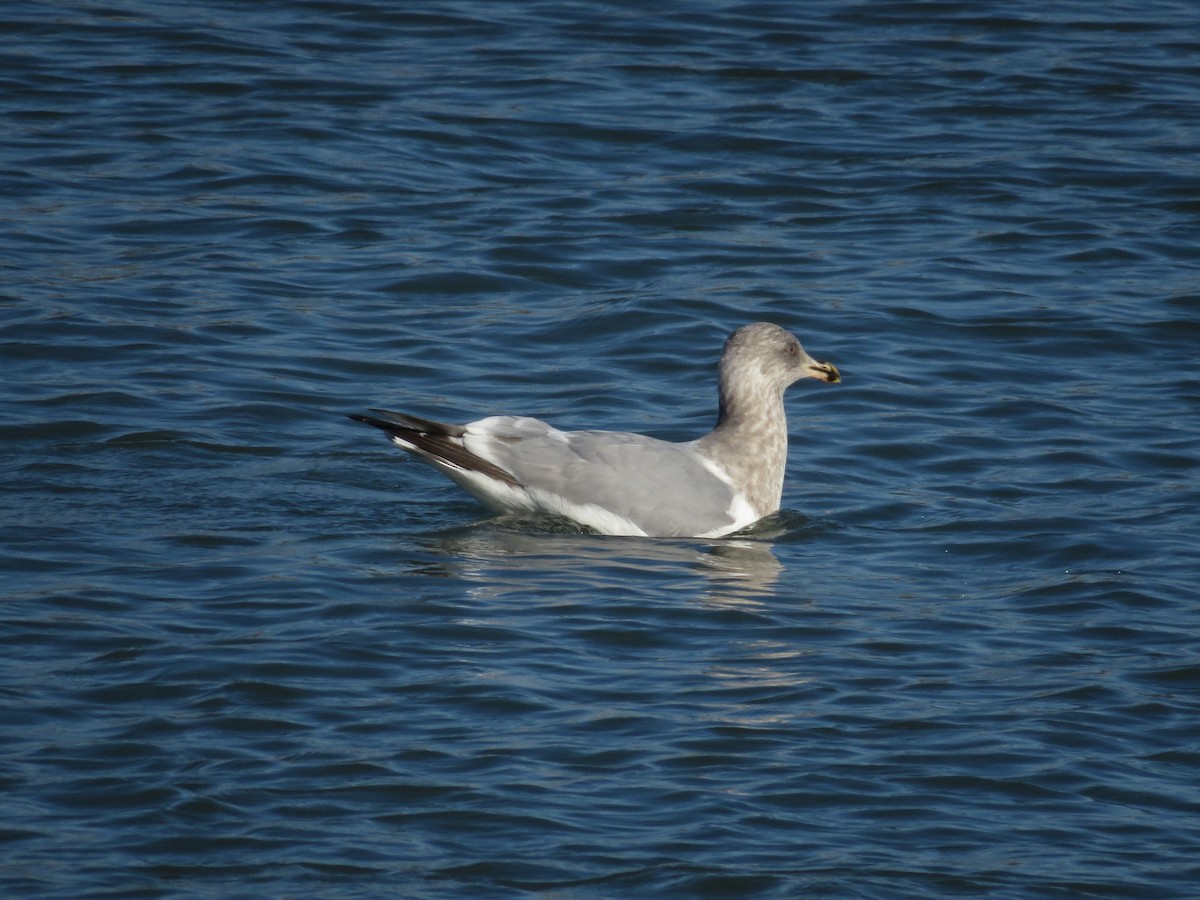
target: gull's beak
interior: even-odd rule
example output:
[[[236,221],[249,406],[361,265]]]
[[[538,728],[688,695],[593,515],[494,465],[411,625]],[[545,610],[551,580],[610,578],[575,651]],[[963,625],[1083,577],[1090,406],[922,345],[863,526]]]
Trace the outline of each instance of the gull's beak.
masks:
[[[841,379],[840,373],[834,364],[827,362],[814,361],[806,367],[807,372],[810,376],[821,379],[828,383],[838,383]]]

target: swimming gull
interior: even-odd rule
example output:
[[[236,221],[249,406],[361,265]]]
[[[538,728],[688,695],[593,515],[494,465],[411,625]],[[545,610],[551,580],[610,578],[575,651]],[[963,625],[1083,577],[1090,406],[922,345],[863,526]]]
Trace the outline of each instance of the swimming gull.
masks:
[[[715,429],[698,439],[678,444],[639,434],[604,431],[561,431],[538,419],[520,416],[493,416],[461,426],[373,408],[374,416],[352,415],[348,417],[383,430],[395,444],[436,467],[488,508],[500,513],[547,513],[561,516],[605,534],[663,537],[721,537],[740,530],[779,509],[786,463],[787,429],[783,397],[785,389],[800,378],[813,377],[832,384],[841,380],[836,366],[810,358],[794,335],[771,323],[753,323],[740,328],[727,339],[718,365],[719,413]]]

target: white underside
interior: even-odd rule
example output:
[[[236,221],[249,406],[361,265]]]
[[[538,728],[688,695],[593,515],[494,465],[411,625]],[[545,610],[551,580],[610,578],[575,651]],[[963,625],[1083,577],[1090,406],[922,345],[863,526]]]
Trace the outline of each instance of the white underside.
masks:
[[[439,466],[459,485],[491,510],[502,513],[535,513],[557,515],[578,523],[603,534],[633,536],[646,536],[646,532],[631,521],[596,504],[576,504],[552,492],[510,485],[485,475],[444,466]]]
[[[595,504],[578,504],[567,500],[556,493],[512,485],[486,475],[457,467],[440,460],[427,460],[490,510],[500,513],[535,513],[557,515],[579,523],[602,534],[632,536],[646,536],[646,532],[626,518]],[[415,446],[393,435],[392,441],[406,450],[416,451]]]
[[[570,501],[556,493],[532,487],[512,485],[482,473],[463,469],[441,460],[434,460],[424,457],[466,491],[495,513],[537,513],[561,516],[606,535],[647,536],[645,531],[629,519],[596,504],[581,504]],[[763,517],[735,487],[725,470],[713,461],[700,457],[705,467],[716,477],[734,489],[734,497],[726,513],[732,522],[691,536],[703,538],[719,538],[741,530]],[[392,441],[404,449],[414,451],[418,448],[393,435]],[[489,455],[474,445],[473,450],[486,459]]]
[[[708,458],[698,454],[699,458],[705,467],[715,476],[733,489],[734,495],[726,514],[733,520],[732,524],[697,535],[697,537],[710,538],[722,537],[744,529],[760,519],[764,514],[756,510],[749,502],[745,496],[733,483],[724,468]]]

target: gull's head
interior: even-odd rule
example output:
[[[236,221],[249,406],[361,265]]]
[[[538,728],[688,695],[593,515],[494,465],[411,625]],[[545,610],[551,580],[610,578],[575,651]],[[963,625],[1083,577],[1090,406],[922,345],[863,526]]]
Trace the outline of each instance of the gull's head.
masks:
[[[809,356],[795,336],[779,326],[769,323],[761,322],[743,326],[733,333],[727,341],[720,360],[720,374],[722,382],[736,381],[765,386],[781,392],[789,385],[802,378],[811,377],[830,383],[840,382],[840,373],[832,363],[818,361]]]

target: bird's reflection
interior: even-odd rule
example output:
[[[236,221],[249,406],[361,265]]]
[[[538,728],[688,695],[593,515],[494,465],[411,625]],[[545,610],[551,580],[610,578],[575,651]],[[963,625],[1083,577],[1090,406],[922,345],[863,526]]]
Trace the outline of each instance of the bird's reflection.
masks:
[[[424,544],[442,560],[446,576],[466,579],[477,596],[512,592],[515,582],[528,581],[541,589],[554,582],[612,592],[635,588],[644,590],[646,576],[657,576],[672,590],[694,590],[702,601],[725,605],[758,605],[771,597],[783,567],[773,551],[773,539],[788,529],[771,522],[740,537],[721,539],[653,539],[606,536],[583,533],[573,526],[552,520],[538,521],[499,518],[427,537]]]

